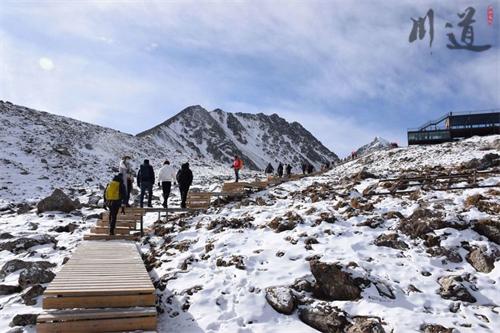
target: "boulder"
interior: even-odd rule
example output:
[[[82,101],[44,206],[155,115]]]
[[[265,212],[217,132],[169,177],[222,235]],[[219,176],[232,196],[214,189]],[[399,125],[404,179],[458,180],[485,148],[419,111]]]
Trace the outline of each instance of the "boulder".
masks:
[[[78,208],[78,204],[69,198],[63,191],[59,189],[55,189],[51,195],[41,200],[37,205],[37,209],[38,213],[42,213],[48,211],[59,211],[68,213]]]
[[[6,232],[4,233],[0,233],[0,240],[11,239],[15,237],[11,234]]]
[[[21,326],[36,325],[36,321],[38,316],[38,314],[18,314],[16,315],[15,315],[10,324],[10,326]]]
[[[299,319],[308,325],[323,333],[344,333],[347,325],[348,325],[347,314],[338,308],[324,303],[306,306],[299,309]]]
[[[27,213],[33,208],[30,204],[26,203],[22,203],[18,205],[17,204],[17,209],[16,213],[19,215]]]
[[[463,259],[456,249],[451,249],[440,246],[435,246],[426,250],[426,252],[432,256],[437,257],[442,256],[446,257],[448,261],[455,263],[459,263],[463,261]]]
[[[11,241],[1,242],[0,245],[0,251],[6,250],[16,254],[25,251],[34,246],[43,245],[51,243],[57,246],[57,241],[54,237],[44,234],[38,235],[30,238],[26,237],[19,238]]]
[[[492,220],[481,220],[474,224],[473,230],[482,235],[486,237],[491,241],[499,245],[500,245],[500,222]]]
[[[346,330],[346,333],[385,333],[385,331],[381,324],[380,318],[374,317],[370,317],[361,316],[353,318],[353,322],[351,326]]]
[[[42,295],[46,288],[41,286],[42,285],[36,285],[30,288],[21,295],[21,297],[26,305],[36,305],[37,301],[37,298]]]
[[[30,286],[47,283],[51,282],[54,279],[55,275],[54,273],[48,270],[37,268],[33,268],[29,270],[23,270],[20,275],[18,281],[19,285],[24,289]]]
[[[342,271],[342,266],[337,263],[327,264],[313,259],[310,263],[310,268],[312,273],[315,278],[316,282],[314,286],[314,293],[317,297],[328,300],[355,300],[359,298],[361,293],[361,290],[355,282],[347,272]]]
[[[283,286],[277,286],[273,287],[266,288],[266,294],[265,296],[267,301],[277,312],[288,315],[292,314],[295,309],[295,300],[289,287]]]
[[[432,231],[448,227],[447,223],[443,219],[444,215],[440,212],[422,208],[417,208],[409,217],[401,220],[399,224],[399,228],[404,234],[408,235],[413,238],[422,237],[426,234]]]
[[[472,296],[464,285],[462,277],[458,276],[445,276],[438,279],[438,281],[440,288],[438,292],[442,298],[457,301],[462,301],[471,303],[475,303],[476,301],[475,297]]]
[[[488,256],[481,248],[476,248],[470,251],[466,257],[466,260],[479,272],[486,273],[490,273],[494,268],[494,260],[493,256]]]
[[[78,229],[78,224],[72,222],[68,224],[63,226],[59,226],[51,229],[49,231],[61,233],[64,232],[71,233]]]
[[[18,293],[22,291],[22,289],[20,286],[16,285],[0,285],[0,296],[14,294],[14,293]]]
[[[24,261],[17,259],[13,259],[4,264],[0,270],[0,279],[4,279],[8,275],[18,270],[24,269],[28,270],[35,269],[46,269],[51,268],[56,266],[56,264],[45,261]]]
[[[380,246],[388,247],[400,250],[405,250],[409,248],[409,247],[405,242],[398,239],[399,235],[395,233],[390,233],[392,234],[382,234],[375,239],[374,243],[375,245]]]

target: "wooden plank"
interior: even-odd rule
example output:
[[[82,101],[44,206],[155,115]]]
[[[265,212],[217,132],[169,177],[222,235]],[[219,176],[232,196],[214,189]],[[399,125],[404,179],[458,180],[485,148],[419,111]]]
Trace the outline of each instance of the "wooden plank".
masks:
[[[84,236],[84,240],[133,240],[137,238],[137,236],[131,235],[118,235],[110,236],[112,235],[93,234],[85,234]]]
[[[95,309],[62,310],[51,311],[40,314],[37,318],[37,322],[46,322],[56,320],[79,320],[88,318],[97,319],[111,318],[132,317],[155,316],[157,313],[155,307],[149,307],[145,308],[124,308],[102,309],[97,310]]]
[[[107,308],[145,306],[155,306],[155,294],[142,294],[140,295],[107,295],[106,297],[98,296],[91,296],[73,297],[69,296],[65,297],[43,297],[43,309],[56,309],[79,308]]]
[[[37,332],[42,333],[75,333],[98,332],[114,332],[144,330],[156,330],[156,316],[151,316],[147,317],[134,317],[130,318],[108,319],[86,320],[65,322],[43,323],[37,324]]]
[[[91,233],[98,234],[104,234],[108,235],[109,233],[109,227],[103,227],[93,226],[95,227],[91,227]],[[129,228],[115,227],[114,232],[115,235],[128,235],[130,234],[130,230]]]

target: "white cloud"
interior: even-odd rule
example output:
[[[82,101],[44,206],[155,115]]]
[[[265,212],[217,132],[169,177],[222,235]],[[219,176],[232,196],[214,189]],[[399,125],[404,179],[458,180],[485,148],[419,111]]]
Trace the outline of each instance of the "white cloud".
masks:
[[[50,58],[44,57],[43,57],[39,59],[39,65],[43,70],[48,71],[52,71],[54,68],[55,67],[53,62]]]

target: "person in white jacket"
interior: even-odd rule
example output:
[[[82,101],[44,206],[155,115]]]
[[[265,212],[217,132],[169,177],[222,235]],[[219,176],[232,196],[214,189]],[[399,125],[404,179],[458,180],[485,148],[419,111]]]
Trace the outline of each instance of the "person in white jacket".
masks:
[[[158,173],[158,186],[162,188],[164,202],[163,200],[163,207],[166,208],[168,207],[168,199],[171,190],[172,182],[175,182],[176,173],[174,168],[170,164],[170,163],[167,159],[163,165],[160,169]]]
[[[129,202],[130,196],[131,190],[132,192],[133,180],[134,176],[133,175],[133,171],[132,166],[130,160],[130,156],[124,156],[121,160],[119,166],[119,173],[122,175],[123,179],[123,183],[125,187],[126,192],[124,200],[125,205],[130,208]]]

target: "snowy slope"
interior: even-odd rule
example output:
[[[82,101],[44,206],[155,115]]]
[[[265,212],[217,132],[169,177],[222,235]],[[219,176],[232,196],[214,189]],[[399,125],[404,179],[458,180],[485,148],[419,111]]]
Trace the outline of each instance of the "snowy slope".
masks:
[[[235,154],[242,156],[247,167],[258,170],[263,170],[268,163],[290,163],[298,169],[303,162],[309,161],[319,169],[320,165],[327,161],[335,161],[339,158],[324,146],[297,122],[289,123],[275,114],[269,116],[262,114],[229,113],[218,109],[210,112],[199,106],[191,106],[158,126],[138,134],[139,137],[148,137],[158,143],[164,142],[168,144],[173,141],[178,142],[181,146],[188,147],[195,156],[206,159],[229,164]]]
[[[380,150],[385,150],[390,148],[390,142],[383,138],[379,137],[375,137],[374,140],[367,144],[362,146],[356,150],[357,155],[360,156],[364,155]]]

